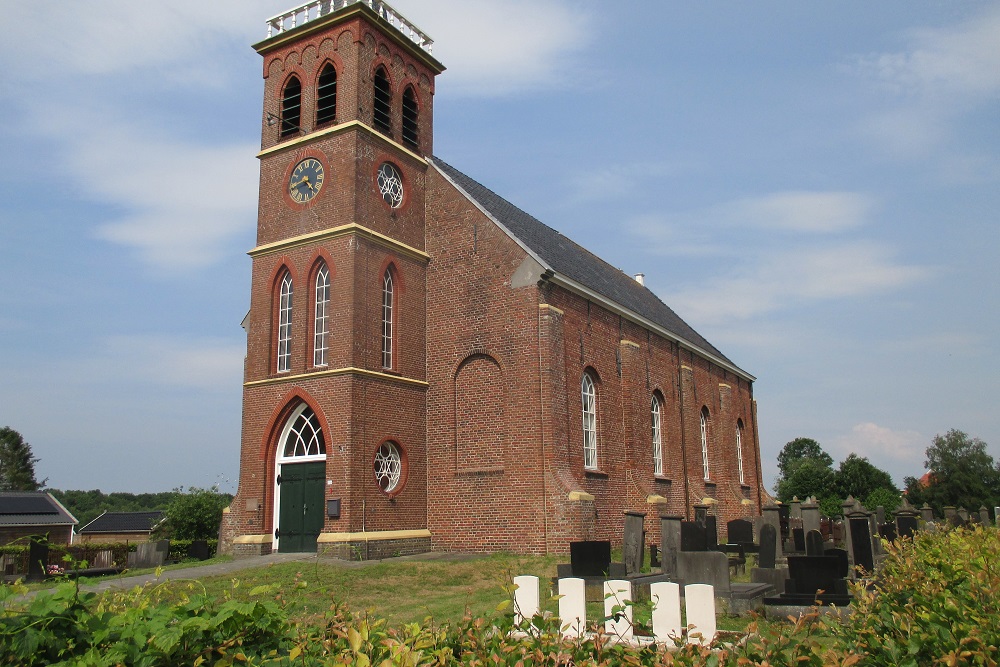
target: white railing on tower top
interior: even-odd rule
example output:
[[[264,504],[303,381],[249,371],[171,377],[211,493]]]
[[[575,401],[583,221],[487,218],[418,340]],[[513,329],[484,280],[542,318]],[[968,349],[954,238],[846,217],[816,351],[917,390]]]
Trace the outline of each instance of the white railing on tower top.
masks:
[[[388,3],[381,0],[314,0],[277,15],[267,20],[267,38],[339,10],[351,4],[361,3],[366,5],[421,48],[429,54],[433,54],[433,40],[425,33],[404,17]]]

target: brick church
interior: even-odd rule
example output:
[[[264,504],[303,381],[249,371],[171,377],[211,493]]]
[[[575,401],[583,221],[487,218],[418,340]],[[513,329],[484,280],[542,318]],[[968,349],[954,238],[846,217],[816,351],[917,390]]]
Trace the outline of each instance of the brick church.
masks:
[[[239,489],[223,521],[221,551],[244,556],[280,551],[307,551],[341,557],[374,558],[432,550],[566,552],[571,541],[606,538],[620,544],[624,511],[646,512],[649,541],[658,540],[660,514],[692,517],[694,505],[708,504],[720,522],[760,513],[762,488],[753,379],[641,284],[433,154],[433,104],[436,76],[444,71],[427,36],[387,4],[376,0],[321,0],[268,20],[268,37],[254,47],[263,58],[264,90],[258,226],[248,316]]]

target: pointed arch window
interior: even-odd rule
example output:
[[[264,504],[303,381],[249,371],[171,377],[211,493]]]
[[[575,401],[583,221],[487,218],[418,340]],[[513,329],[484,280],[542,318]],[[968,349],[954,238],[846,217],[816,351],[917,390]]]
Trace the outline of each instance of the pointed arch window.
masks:
[[[658,396],[654,394],[651,401],[651,433],[654,475],[663,475],[662,431],[661,412],[661,402]]]
[[[286,372],[290,370],[291,352],[291,333],[293,286],[291,274],[286,271],[280,283],[279,297],[277,341],[277,372]]]
[[[374,85],[373,123],[376,130],[391,136],[391,117],[392,95],[387,72],[383,66],[379,66],[374,74]]]
[[[315,287],[314,322],[314,342],[313,349],[314,353],[313,366],[328,366],[329,330],[330,274],[327,266],[324,262],[319,268],[316,274]]]
[[[301,95],[302,89],[300,80],[294,74],[286,84],[282,95],[281,108],[280,139],[295,135],[299,132],[301,123]]]
[[[284,438],[282,449],[282,459],[325,456],[326,452],[324,436],[317,416],[308,406],[302,405],[294,414]]]
[[[402,102],[402,138],[404,143],[415,149],[418,145],[418,106],[415,92],[413,86],[408,86],[404,92]]]
[[[334,66],[329,63],[323,67],[317,82],[317,99],[316,126],[318,127],[335,122],[336,118],[337,84],[337,74]]]
[[[584,469],[596,470],[598,466],[597,445],[597,425],[596,388],[594,382],[589,373],[584,373],[581,382],[583,441]]]
[[[394,334],[393,319],[395,305],[394,300],[394,287],[391,269],[387,269],[384,274],[383,279],[382,324],[382,364],[384,368],[389,369],[393,368],[393,338]]]
[[[739,480],[740,484],[745,484],[745,479],[742,442],[743,425],[742,420],[738,420],[736,431],[736,449]]]
[[[705,480],[710,480],[709,452],[708,449],[708,428],[709,414],[707,408],[703,407],[700,418],[700,434],[703,463],[703,476]]]

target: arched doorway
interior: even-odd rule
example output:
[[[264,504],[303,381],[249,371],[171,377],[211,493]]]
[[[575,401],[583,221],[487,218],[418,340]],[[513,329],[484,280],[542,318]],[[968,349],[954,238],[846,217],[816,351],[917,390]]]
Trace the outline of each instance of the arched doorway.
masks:
[[[274,548],[281,552],[315,552],[317,545],[317,539],[324,525],[324,491],[326,476],[326,451],[325,442],[319,420],[313,410],[303,403],[291,413],[284,427],[277,447],[274,518],[275,532]]]

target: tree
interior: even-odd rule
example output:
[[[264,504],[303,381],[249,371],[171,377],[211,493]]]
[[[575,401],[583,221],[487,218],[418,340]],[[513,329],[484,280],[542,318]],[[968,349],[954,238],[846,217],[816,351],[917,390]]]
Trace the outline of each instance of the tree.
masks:
[[[804,473],[798,481],[792,481],[797,468],[809,460],[823,468],[829,469],[831,476],[833,460],[831,456],[825,452],[817,441],[810,438],[799,437],[788,442],[782,449],[778,456],[779,475],[775,484],[775,489],[780,500],[786,502],[796,495],[802,498],[806,497],[797,492],[789,494],[783,490],[793,488],[798,489],[820,474],[813,465],[808,472]],[[809,490],[805,495],[815,495],[820,498],[821,489]],[[786,482],[792,482],[790,487]],[[822,475],[824,481],[826,476]]]
[[[790,475],[786,478],[779,480],[776,486],[778,497],[783,503],[789,503],[796,495],[801,501],[810,496],[815,496],[820,500],[835,496],[835,473],[830,465],[824,464],[822,459],[814,458],[807,458],[795,465]]]
[[[18,432],[8,427],[2,427],[0,431],[0,490],[7,491],[36,491],[43,487],[46,480],[39,483],[35,477],[34,464],[40,461],[32,455],[31,447]]]
[[[229,505],[232,499],[231,495],[219,493],[218,488],[206,489],[190,487],[187,492],[179,495],[166,509],[166,529],[173,538],[181,540],[212,539],[217,537],[223,514],[223,509]]]
[[[888,472],[882,470],[870,463],[867,457],[860,457],[852,452],[840,465],[836,475],[836,494],[843,499],[851,496],[863,501],[874,492],[880,489],[885,489],[891,494],[899,495],[899,491]]]
[[[927,448],[925,466],[930,472],[926,486],[921,481],[911,477],[906,478],[907,496],[912,504],[918,505],[926,502],[940,512],[945,506],[962,507],[973,511],[982,505],[990,507],[1000,504],[1000,470],[986,450],[987,444],[978,438],[973,438],[961,431],[952,428],[944,435],[936,435],[931,446]]]

